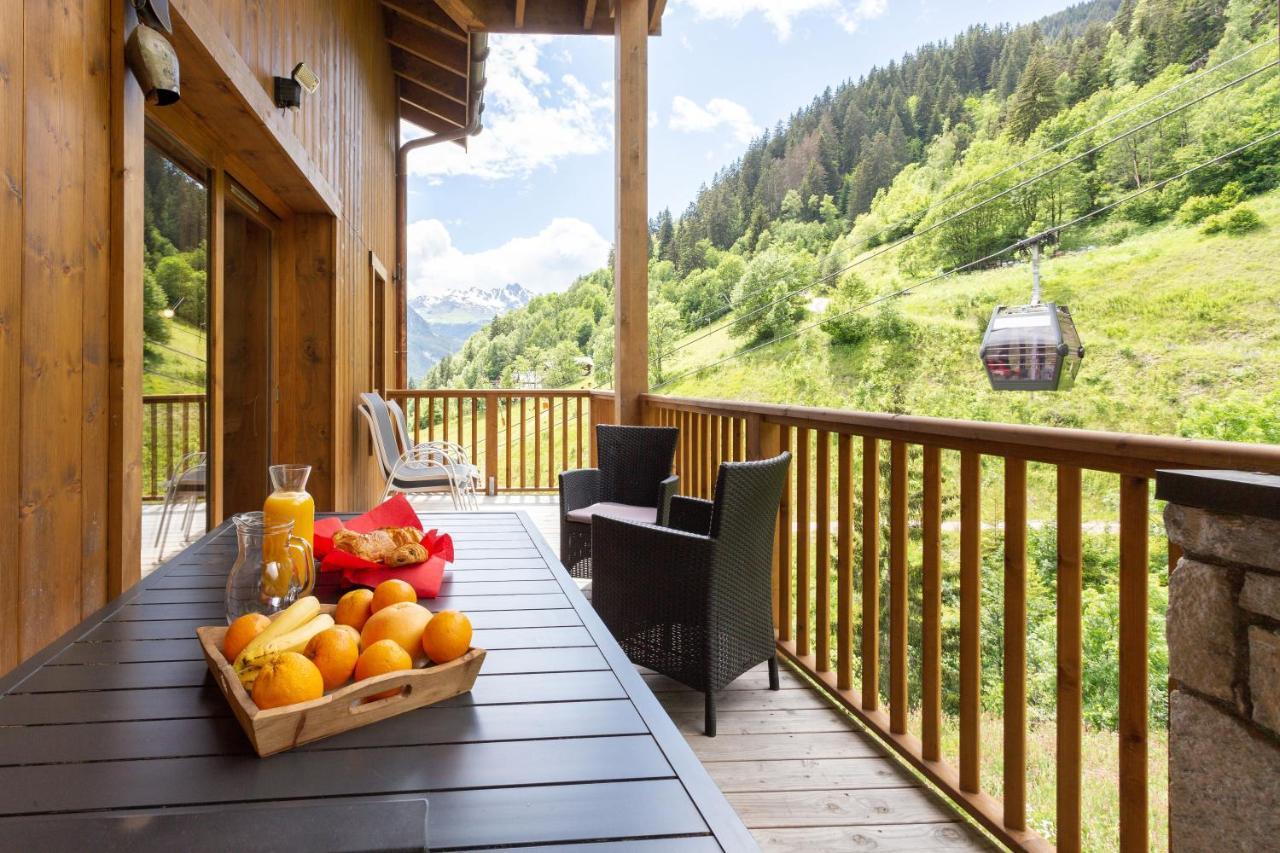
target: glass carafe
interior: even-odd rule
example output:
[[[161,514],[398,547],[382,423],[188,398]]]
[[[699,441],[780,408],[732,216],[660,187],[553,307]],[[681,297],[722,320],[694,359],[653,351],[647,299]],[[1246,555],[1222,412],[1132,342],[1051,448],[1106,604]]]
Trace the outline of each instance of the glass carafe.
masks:
[[[315,509],[313,497],[305,490],[311,470],[311,465],[271,465],[269,469],[273,490],[264,503],[263,512],[268,520],[274,522],[293,521],[293,534],[307,541],[314,549],[314,529]]]
[[[315,584],[314,560],[311,545],[307,540],[293,534],[294,525],[292,520],[268,520],[262,512],[250,512],[233,517],[238,539],[238,555],[227,582],[225,601],[228,624],[248,612],[272,614],[287,607],[300,597],[311,593]]]

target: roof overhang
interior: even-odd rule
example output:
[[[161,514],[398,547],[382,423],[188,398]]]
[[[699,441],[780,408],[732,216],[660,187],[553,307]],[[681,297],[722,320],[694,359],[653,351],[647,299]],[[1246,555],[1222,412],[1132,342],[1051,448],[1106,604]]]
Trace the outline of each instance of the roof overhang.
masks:
[[[484,64],[487,52],[485,37],[490,33],[516,33],[570,35],[614,35],[613,0],[381,0],[402,119],[434,134],[453,132],[463,128],[478,128],[479,113],[483,108]],[[649,34],[659,36],[666,0],[649,0]]]

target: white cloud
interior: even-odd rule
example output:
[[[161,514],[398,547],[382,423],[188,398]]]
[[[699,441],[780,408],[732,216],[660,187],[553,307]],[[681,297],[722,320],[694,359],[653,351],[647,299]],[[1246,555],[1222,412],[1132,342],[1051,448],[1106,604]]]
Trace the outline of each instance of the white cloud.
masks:
[[[711,98],[704,108],[686,97],[677,95],[673,99],[669,126],[672,130],[695,133],[712,131],[722,126],[728,128],[738,142],[747,143],[761,131],[752,121],[749,111],[742,105],[724,98]]]
[[[706,20],[727,20],[738,23],[751,13],[760,13],[772,25],[780,38],[785,40],[791,36],[793,19],[806,13],[821,12],[832,16],[839,25],[849,32],[854,32],[862,21],[879,17],[887,11],[888,0],[681,0],[681,4],[690,7],[698,18]]]
[[[492,37],[486,70],[487,80],[482,132],[468,141],[468,151],[452,144],[434,147],[410,157],[410,172],[437,180],[443,176],[468,175],[492,180],[526,176],[540,168],[554,168],[558,160],[573,156],[597,154],[608,149],[612,142],[613,99],[607,85],[592,89],[570,73],[554,81],[542,66],[543,52],[555,41],[548,36]]]
[[[604,266],[611,244],[590,224],[577,218],[554,218],[538,235],[514,238],[496,248],[467,254],[454,246],[447,227],[438,219],[419,220],[409,224],[407,234],[410,296],[461,288],[490,288],[516,282],[537,293],[563,290],[578,276]]]

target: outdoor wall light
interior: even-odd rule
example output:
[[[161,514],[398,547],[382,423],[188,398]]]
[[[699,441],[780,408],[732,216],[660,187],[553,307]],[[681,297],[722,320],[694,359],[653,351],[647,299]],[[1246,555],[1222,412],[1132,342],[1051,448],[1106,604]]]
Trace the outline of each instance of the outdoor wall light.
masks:
[[[320,81],[316,73],[301,61],[294,68],[290,77],[274,77],[274,98],[276,106],[283,109],[300,107],[301,102],[301,95],[304,90],[309,94],[314,94],[318,89]]]
[[[179,58],[164,33],[173,33],[169,13],[168,0],[133,0],[127,8],[126,26],[133,25],[126,43],[126,60],[149,102],[162,107],[177,102],[180,98]]]

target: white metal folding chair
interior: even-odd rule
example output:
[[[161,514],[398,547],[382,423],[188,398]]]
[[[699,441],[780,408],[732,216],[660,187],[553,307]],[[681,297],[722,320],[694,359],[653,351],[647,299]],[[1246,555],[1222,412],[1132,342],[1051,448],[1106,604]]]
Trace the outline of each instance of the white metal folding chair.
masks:
[[[179,500],[184,502],[183,532],[186,539],[190,540],[195,506],[199,498],[205,495],[207,487],[207,453],[202,450],[184,455],[174,466],[166,483],[165,496],[154,545],[160,549],[158,557],[163,558],[163,542]]]
[[[448,493],[456,509],[474,508],[474,499],[466,500],[458,481],[467,479],[458,463],[442,448],[429,443],[421,444],[404,451],[400,451],[390,412],[385,402],[377,393],[361,393],[360,412],[369,425],[377,456],[386,479],[383,500],[395,493],[413,494]]]
[[[455,475],[455,484],[458,488],[460,496],[474,509],[479,509],[477,493],[483,486],[483,476],[478,467],[472,463],[465,449],[458,443],[445,440],[432,440],[415,445],[411,442],[406,415],[402,407],[394,400],[386,400],[385,404],[391,415],[401,452],[408,452],[416,446],[425,446],[437,448],[451,459],[450,469]]]

